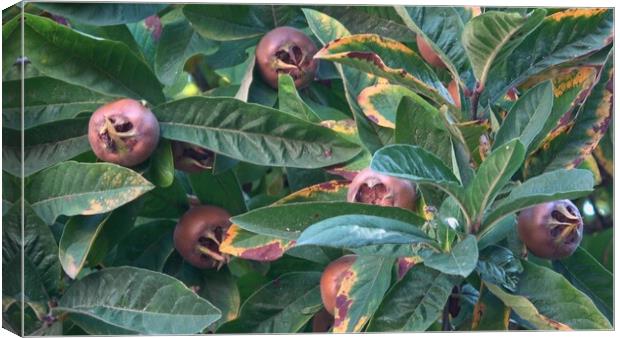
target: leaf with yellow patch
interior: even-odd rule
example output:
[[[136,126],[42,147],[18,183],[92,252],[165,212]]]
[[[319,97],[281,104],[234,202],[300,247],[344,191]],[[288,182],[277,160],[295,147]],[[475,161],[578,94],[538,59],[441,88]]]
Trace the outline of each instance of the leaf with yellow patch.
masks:
[[[340,181],[334,180],[307,187],[295,192],[275,202],[273,205],[279,205],[298,202],[327,201],[345,201],[349,183],[346,181]]]
[[[285,251],[294,245],[295,241],[276,238],[272,236],[257,234],[245,230],[234,224],[228,230],[224,240],[220,246],[220,252],[245,259],[249,259],[259,261],[272,261],[281,257]]]
[[[38,173],[28,179],[25,188],[25,198],[44,221],[48,224],[52,224],[58,215],[91,215],[104,213],[115,209],[139,197],[153,188],[155,186],[133,170],[110,163],[81,163],[70,161],[61,163]]]
[[[370,256],[357,256],[357,257],[348,274],[345,275],[336,296],[336,304],[333,333],[356,332],[361,332],[368,321],[377,309],[390,285],[391,275],[394,259],[382,257]]]
[[[396,114],[399,103],[404,96],[412,97],[417,100],[419,96],[410,90],[403,86],[387,84],[379,84],[374,86],[368,87],[361,92],[357,99],[360,106],[368,118],[375,123],[381,126],[394,129],[396,121]]]
[[[327,44],[314,57],[339,63],[385,78],[391,82],[401,84],[410,88],[414,91],[431,99],[436,102],[453,106],[453,101],[447,90],[432,70],[420,57],[417,53],[398,41],[371,34],[358,34],[337,39]]]

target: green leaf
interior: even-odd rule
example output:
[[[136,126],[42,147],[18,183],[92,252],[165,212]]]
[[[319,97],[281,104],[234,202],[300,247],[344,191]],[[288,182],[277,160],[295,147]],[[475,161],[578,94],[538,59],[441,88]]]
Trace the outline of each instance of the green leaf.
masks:
[[[69,318],[88,333],[96,335],[127,335],[144,334],[148,335],[163,334],[173,335],[178,334],[193,334],[198,333],[221,317],[219,310],[172,277],[152,271],[129,267],[119,268],[108,268],[89,275],[71,285],[59,302],[56,312],[65,312],[69,314]]]
[[[292,333],[299,332],[312,317],[322,306],[319,285],[321,273],[309,271],[307,272],[290,272],[278,277],[252,294],[243,304],[238,318],[221,326],[217,333]]]
[[[23,128],[27,129],[51,122],[73,118],[83,112],[92,112],[105,103],[113,101],[113,97],[104,95],[83,87],[67,83],[50,77],[38,76],[23,80],[24,89]],[[2,110],[4,127],[20,130],[21,126],[22,111],[21,100],[21,90],[22,80],[3,81],[3,97]]]
[[[484,86],[491,67],[506,58],[523,40],[532,31],[541,23],[545,16],[547,10],[541,9],[536,9],[529,14],[524,16],[518,13],[514,13],[490,11],[473,18],[465,25],[462,35],[462,42],[473,69],[478,82]]]
[[[364,89],[378,83],[378,78],[369,74],[337,63],[335,66],[343,82],[345,98],[354,117],[361,141],[370,152],[373,152],[390,142],[392,135],[391,130],[376,125],[366,118],[362,110],[357,102],[357,98]],[[315,10],[307,9],[302,10],[311,29],[320,42],[324,45],[336,39],[345,37],[350,35],[349,31],[339,22],[331,17]]]
[[[601,312],[611,321],[613,320],[613,274],[602,266],[598,261],[583,248],[579,247],[570,257],[552,262],[554,269],[559,272],[575,286],[591,298]]]
[[[514,291],[518,282],[518,275],[524,271],[520,261],[512,251],[504,247],[494,245],[487,248],[483,251],[481,251],[478,263],[476,269],[479,274],[481,279],[492,284],[500,285],[509,290]]]
[[[502,124],[495,138],[493,149],[497,149],[507,143],[514,138],[518,138],[525,148],[527,153],[530,148],[531,142],[538,137],[551,113],[553,104],[553,87],[552,82],[548,81],[540,84],[529,90],[515,102]]]
[[[444,63],[454,79],[460,79],[459,74],[465,71],[469,68],[469,63],[463,46],[461,40],[463,34],[465,19],[464,14],[472,15],[463,8],[442,6],[432,7],[428,6],[395,6],[396,11],[403,21],[405,25],[417,35],[420,35]]]
[[[103,214],[88,216],[74,216],[69,219],[65,225],[59,243],[58,257],[65,273],[72,279],[76,278],[83,268],[96,266],[116,243],[118,240],[122,239],[124,235],[130,231],[135,220],[136,208],[134,204],[128,204],[111,212]]]
[[[44,221],[51,225],[58,215],[90,215],[103,213],[114,209],[135,199],[153,188],[152,184],[134,171],[117,165],[106,163],[81,163],[70,161],[61,163],[34,175],[26,182],[25,193],[25,198]]]
[[[333,217],[323,220],[312,225],[303,231],[297,240],[296,245],[317,245],[344,248],[356,248],[370,245],[389,244],[409,244],[430,242],[430,238],[427,237],[423,231],[419,229],[423,224],[411,224],[388,218],[375,216],[353,214]]]
[[[169,187],[157,187],[140,197],[144,202],[144,206],[140,213],[140,216],[151,218],[169,218],[178,219],[189,207],[187,195],[178,177],[177,176]]]
[[[76,156],[91,150],[87,137],[88,131],[88,118],[78,118],[76,119],[58,121],[38,126],[24,131],[24,139],[25,143],[23,148],[24,156],[23,168],[25,176],[29,176],[41,170],[63,161],[68,160]],[[3,136],[5,141],[3,147],[7,157],[12,152],[15,159],[21,158],[21,133],[13,130],[5,130]],[[21,176],[22,167],[20,161],[4,161],[3,166],[4,170],[16,176]]]
[[[499,298],[517,314],[536,328],[540,330],[579,330],[612,329],[611,324],[598,310],[591,299],[571,285],[566,279],[559,274],[549,269],[526,261],[522,261],[524,271],[519,278],[519,282],[515,294],[511,294],[492,284],[486,284],[490,291]]]
[[[95,39],[79,33],[46,18],[25,14],[24,19],[25,38],[24,45],[27,56],[35,68],[48,76],[76,85],[82,86],[103,94],[114,96],[124,96],[139,99],[144,99],[154,104],[161,103],[164,99],[161,85],[146,63],[129,49],[125,44],[115,41]]]
[[[239,40],[259,36],[267,31],[257,15],[253,6],[243,5],[237,5],[233,6],[227,5],[218,5],[212,4],[208,6],[200,5],[185,5],[183,9],[183,13],[191,23],[196,31],[205,37],[213,40],[222,41]]]
[[[22,42],[21,15],[14,16],[14,18],[3,24],[2,29],[3,38],[2,69],[2,77],[4,81],[6,75],[14,68],[14,65],[18,58],[21,54]],[[20,14],[21,14],[21,10],[19,10]],[[20,74],[21,72],[21,66],[20,68]],[[3,91],[3,97],[5,97]],[[3,101],[3,107],[4,105],[4,99]]]
[[[5,215],[10,208],[20,199],[21,195],[22,180],[7,173],[8,172],[2,171],[2,215]]]
[[[364,327],[370,318],[380,305],[383,298],[390,285],[391,279],[391,272],[394,263],[394,259],[390,258],[370,256],[357,256],[353,264],[350,269],[351,273],[345,275],[342,280],[340,288],[336,295],[336,306],[334,318],[333,333],[355,332],[361,332]]]
[[[37,3],[34,5],[47,11],[72,20],[99,26],[121,24],[139,21],[151,15],[153,15],[167,6],[166,4],[131,4],[109,3],[104,4],[64,3]]]
[[[383,127],[394,129],[396,125],[396,118],[398,105],[404,97],[410,97],[423,104],[430,105],[420,97],[412,91],[401,85],[382,84],[378,84],[365,88],[358,96],[357,101],[366,116],[375,123]]]
[[[386,332],[397,331],[401,332],[426,331],[440,316],[454,285],[458,284],[460,278],[455,276],[445,274],[417,263],[407,272],[403,278],[391,287],[377,311],[372,318],[368,326],[367,332]]]
[[[193,143],[229,157],[261,165],[300,167],[305,168],[318,168],[346,161],[360,152],[359,146],[345,139],[337,133],[326,128],[314,125],[277,110],[256,104],[250,104],[231,98],[191,97],[167,103],[157,107],[153,110],[159,120],[162,136],[170,139]]]
[[[57,258],[58,247],[50,229],[36,214],[28,203],[24,202],[23,207],[20,199],[20,203],[15,203],[3,217],[2,235],[3,249],[2,259],[3,263],[3,298],[11,297],[20,302],[22,292],[27,303],[38,302],[46,305],[48,299],[59,294],[61,278],[61,267]],[[24,266],[22,269],[22,253]],[[14,289],[14,293],[9,291]]]
[[[467,209],[470,216],[479,224],[487,207],[491,205],[499,192],[509,181],[522,164],[525,157],[525,150],[523,145],[516,139],[495,150],[488,156],[480,166],[473,180],[466,188],[467,204]]]
[[[161,138],[158,143],[157,147],[150,157],[150,164],[147,173],[144,175],[155,184],[161,187],[167,187],[171,185],[174,180],[174,175],[175,171],[173,155],[170,141]]]
[[[480,251],[487,247],[491,245],[496,244],[505,238],[515,229],[517,222],[515,214],[509,214],[503,218],[499,219],[493,226],[485,226],[483,230],[479,232],[477,236],[479,238],[478,245]]]
[[[610,44],[613,39],[613,11],[603,8],[571,8],[556,12],[546,17],[536,30],[529,34],[517,48],[499,65],[491,70],[486,87],[480,102],[494,102],[503,96],[510,88],[518,86],[531,76],[579,57],[599,50]],[[575,34],[566,34],[566,32],[575,32]]]
[[[417,93],[430,98],[437,103],[448,104],[453,104],[451,97],[446,89],[430,67],[422,60],[420,56],[403,44],[397,41],[372,34],[360,34],[343,37],[327,44],[315,54],[315,58],[337,62],[386,79],[392,82],[406,86]]]
[[[179,14],[169,21],[163,21],[163,26],[160,38],[156,47],[154,61],[154,70],[161,82],[168,85],[172,84],[177,77],[182,74],[184,66],[188,59],[196,55],[211,55],[218,51],[218,45],[212,41],[205,39],[196,33],[190,25],[188,21]]]
[[[395,143],[400,144],[407,144],[419,146],[425,150],[437,156],[444,164],[448,165],[452,163],[452,146],[450,133],[446,128],[440,116],[440,112],[418,96],[414,97],[405,96],[399,103],[396,116]]]
[[[562,199],[575,199],[581,197],[590,193],[593,189],[594,182],[592,173],[587,170],[579,169],[569,170],[561,169],[542,174],[526,181],[522,184],[513,188],[508,196],[500,201],[485,217],[481,229],[486,229],[493,226],[494,224],[507,215],[537,204]]]
[[[252,232],[284,239],[294,240],[298,238],[301,232],[313,224],[332,217],[351,214],[357,214],[375,216],[392,219],[411,224],[421,224],[425,221],[414,213],[404,209],[393,207],[385,207],[344,202],[305,202],[263,207],[232,218],[232,222],[244,229]]]
[[[400,20],[393,8],[389,7],[369,6],[325,6],[320,9],[340,22],[354,34],[365,33],[371,33],[379,35],[404,42],[411,42],[415,41],[415,37],[411,36],[409,29]]]
[[[460,241],[447,253],[442,252],[436,253],[424,258],[424,265],[447,274],[468,277],[475,268],[478,262],[478,250],[476,237],[472,235],[468,235],[464,239]]]
[[[118,244],[114,252],[112,257],[105,262],[105,266],[123,266],[125,265],[138,267],[161,272],[166,261],[175,250],[173,243],[173,233],[176,223],[170,220],[158,220],[139,225],[133,228]]]
[[[278,100],[279,110],[309,122],[320,122],[322,119],[299,97],[293,80],[291,76],[285,73],[280,73],[278,80]]]
[[[188,175],[193,192],[194,192],[202,204],[213,205],[226,209],[232,216],[245,213],[247,209],[240,183],[233,170],[229,170],[222,173],[215,175],[208,171]]]

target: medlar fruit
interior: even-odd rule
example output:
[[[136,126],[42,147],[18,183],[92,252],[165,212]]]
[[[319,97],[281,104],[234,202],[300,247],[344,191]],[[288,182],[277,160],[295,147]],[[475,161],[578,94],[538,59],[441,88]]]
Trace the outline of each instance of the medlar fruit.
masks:
[[[350,184],[347,195],[347,201],[386,206],[393,206],[411,210],[415,210],[415,204],[416,194],[414,185],[409,181],[377,173],[369,168],[366,168],[356,175]]]
[[[291,27],[278,27],[264,35],[258,44],[256,50],[257,65],[264,81],[274,88],[278,88],[278,73],[284,73],[288,74],[293,78],[296,88],[302,88],[310,84],[314,78],[319,62],[312,58],[317,51],[317,48],[311,40],[303,32]]]
[[[334,319],[332,315],[324,308],[323,308],[313,316],[312,323],[312,332],[328,332],[333,325],[333,321]]]
[[[230,214],[225,210],[219,207],[202,205],[190,208],[179,220],[174,231],[173,239],[175,248],[188,263],[198,268],[206,269],[218,267],[219,268],[229,261],[229,256],[220,252],[219,248],[226,232],[231,224],[229,220]]]
[[[518,233],[520,238],[528,249],[535,255],[541,258],[550,259],[561,259],[569,256],[574,252],[581,242],[583,235],[583,220],[577,207],[570,200],[559,200],[540,204],[521,211],[518,217]]]
[[[421,56],[426,62],[435,67],[440,68],[444,68],[446,67],[444,63],[435,52],[431,47],[423,38],[420,34],[416,34],[416,42]]]
[[[206,149],[189,143],[177,141],[172,141],[172,149],[174,164],[175,168],[190,173],[195,173],[210,169],[212,168],[214,161],[214,153]]]
[[[91,116],[88,129],[88,140],[95,155],[101,160],[129,167],[142,163],[150,156],[157,146],[160,133],[159,124],[154,114],[140,102],[132,99],[122,99],[99,107]]]
[[[337,303],[336,297],[344,278],[350,271],[350,269],[356,259],[356,255],[345,255],[331,262],[325,269],[320,280],[320,291],[323,304],[329,314],[334,315]]]

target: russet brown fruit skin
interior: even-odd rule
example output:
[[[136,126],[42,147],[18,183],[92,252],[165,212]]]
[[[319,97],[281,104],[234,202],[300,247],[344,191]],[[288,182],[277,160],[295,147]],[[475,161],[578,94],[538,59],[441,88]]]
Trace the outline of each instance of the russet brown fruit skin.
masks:
[[[520,238],[528,249],[535,255],[541,258],[550,259],[561,259],[570,256],[578,248],[583,236],[583,220],[577,207],[570,200],[559,200],[557,201],[543,203],[521,211],[518,217],[518,233]]]
[[[219,245],[222,241],[227,230],[231,224],[229,220],[230,214],[225,210],[219,207],[202,205],[190,208],[179,220],[175,228],[173,237],[174,245],[176,249],[186,261],[195,267],[205,269],[218,267],[226,263],[227,257],[219,252]],[[200,247],[206,248],[213,252],[215,256],[210,256],[201,251]]]
[[[329,330],[333,325],[334,317],[324,308],[323,308],[313,316],[312,323],[312,332],[329,332]]]
[[[320,288],[321,296],[324,307],[330,315],[334,315],[336,307],[336,299],[337,293],[340,288],[343,279],[356,259],[356,255],[345,255],[331,262],[325,269],[321,277],[320,284]]]
[[[94,153],[100,160],[117,164],[128,167],[134,166],[147,160],[157,146],[160,134],[159,124],[154,114],[140,102],[132,99],[122,99],[104,105],[97,109],[91,116],[88,129],[88,139]]]
[[[456,107],[460,109],[461,107],[461,101],[459,89],[458,84],[455,80],[452,80],[449,84],[447,88],[448,91],[454,102]]]
[[[214,153],[204,148],[192,144],[179,141],[171,141],[174,165],[176,169],[190,173],[196,173],[211,169],[214,162]]]
[[[446,67],[442,60],[438,56],[429,45],[422,37],[419,33],[416,37],[416,41],[420,54],[425,61],[431,65],[438,68],[444,68]]]
[[[366,168],[357,174],[350,184],[347,195],[347,201],[386,206],[398,207],[410,210],[415,210],[415,205],[416,195],[415,186],[409,181],[390,176],[380,174],[375,172],[371,168]]]
[[[278,88],[278,73],[286,73],[291,75],[294,81],[296,88],[303,88],[310,84],[314,79],[318,66],[318,61],[312,58],[318,50],[310,38],[300,31],[294,28],[283,26],[275,29],[265,34],[258,44],[256,51],[257,64],[262,77],[267,84],[274,88]]]

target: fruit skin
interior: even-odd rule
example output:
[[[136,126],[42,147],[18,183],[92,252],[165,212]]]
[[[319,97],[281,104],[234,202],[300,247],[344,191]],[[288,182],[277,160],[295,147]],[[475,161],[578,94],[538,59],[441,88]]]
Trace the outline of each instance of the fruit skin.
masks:
[[[337,293],[340,288],[342,281],[358,256],[354,255],[345,255],[331,262],[325,269],[320,280],[320,291],[323,304],[329,314],[334,315],[336,307],[336,299]]]
[[[438,68],[447,68],[443,62],[433,50],[428,43],[424,40],[420,34],[416,34],[416,41],[420,54],[425,61],[431,65]]]
[[[329,332],[329,330],[333,325],[334,317],[323,308],[313,316],[312,323],[312,332]]]
[[[410,210],[415,210],[415,205],[416,195],[415,186],[409,181],[377,173],[370,168],[366,168],[356,175],[350,184],[347,196],[347,202],[356,202],[386,206],[391,206],[398,207]]]
[[[447,88],[448,91],[454,102],[456,107],[460,109],[461,107],[461,101],[459,89],[457,82],[453,79],[449,84]]]
[[[227,211],[219,207],[202,205],[190,208],[179,220],[175,228],[173,238],[175,248],[188,263],[198,268],[205,269],[220,267],[228,261],[228,256],[223,254],[219,250],[219,246],[223,239],[226,232],[231,224],[229,220],[231,216]]]
[[[94,153],[100,160],[117,164],[128,167],[134,166],[143,162],[150,156],[157,146],[160,133],[159,124],[154,114],[140,102],[132,99],[122,99],[101,106],[91,116],[88,129],[88,139]]]
[[[574,252],[581,242],[583,235],[583,220],[577,207],[570,200],[559,200],[536,205],[536,206],[521,211],[518,217],[518,232],[519,236],[528,249],[535,255],[541,258],[552,259],[561,259],[569,256]]]
[[[190,173],[196,173],[211,169],[214,161],[214,153],[204,148],[188,143],[177,141],[171,142],[172,147],[173,159],[175,168]]]
[[[294,28],[285,26],[276,28],[264,35],[257,46],[256,52],[257,64],[262,77],[267,84],[274,88],[278,88],[278,75],[280,72],[290,74],[293,78],[296,88],[303,88],[310,84],[313,80],[318,67],[318,61],[312,58],[318,50],[310,38],[300,31]]]

